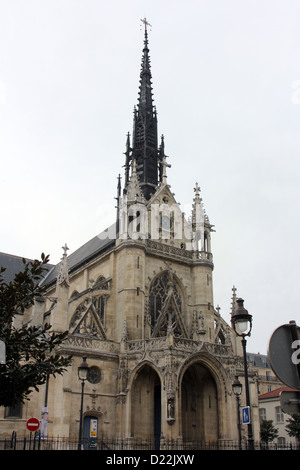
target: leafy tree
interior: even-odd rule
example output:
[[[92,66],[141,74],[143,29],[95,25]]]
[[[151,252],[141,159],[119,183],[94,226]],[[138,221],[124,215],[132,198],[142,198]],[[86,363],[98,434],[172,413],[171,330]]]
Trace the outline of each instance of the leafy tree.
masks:
[[[286,430],[290,437],[295,437],[300,443],[300,413],[295,413],[297,414],[292,414],[290,418],[287,419],[287,421]]]
[[[273,424],[273,420],[263,420],[261,424],[260,430],[261,440],[266,443],[271,442],[277,437],[279,433],[277,428],[275,428]]]
[[[49,257],[42,254],[41,261],[37,260],[28,262],[23,259],[24,268],[21,272],[16,274],[14,280],[6,284],[3,274],[6,268],[0,268],[0,339],[6,344],[6,364],[0,366],[0,406],[14,406],[25,401],[29,396],[33,389],[38,390],[38,386],[44,384],[49,376],[63,373],[71,362],[71,358],[59,355],[56,351],[66,337],[68,332],[58,334],[50,331],[52,327],[48,324],[37,326],[24,325],[20,328],[13,327],[13,320],[16,314],[23,314],[26,309],[33,305],[36,298],[42,296],[45,292],[45,288],[39,285],[47,268]]]

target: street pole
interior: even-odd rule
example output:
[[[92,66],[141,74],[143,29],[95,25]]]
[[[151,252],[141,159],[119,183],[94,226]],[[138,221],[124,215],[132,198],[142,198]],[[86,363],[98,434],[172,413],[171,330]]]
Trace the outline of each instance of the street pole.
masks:
[[[81,382],[81,399],[80,416],[79,432],[78,445],[78,450],[81,450],[82,438],[82,430],[83,412],[83,404],[84,390],[84,386],[85,382],[83,379]]]
[[[238,423],[238,427],[239,445],[239,450],[242,450],[241,432],[241,428],[240,411],[240,398],[237,394],[237,409]]]
[[[250,450],[254,450],[253,433],[252,427],[252,423],[250,399],[249,389],[248,368],[247,364],[246,347],[246,343],[247,343],[245,338],[243,335],[242,342],[244,362],[245,387],[246,391],[246,404],[249,408],[250,417],[250,421],[247,426],[248,426],[248,449]]]

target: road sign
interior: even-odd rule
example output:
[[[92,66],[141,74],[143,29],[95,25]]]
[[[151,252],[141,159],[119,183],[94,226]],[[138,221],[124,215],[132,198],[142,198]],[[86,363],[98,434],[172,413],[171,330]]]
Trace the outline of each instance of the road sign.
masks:
[[[293,321],[288,324],[282,325],[275,330],[270,338],[268,350],[268,358],[272,369],[281,382],[292,388],[300,390],[300,328]]]
[[[242,424],[250,424],[251,420],[250,419],[250,407],[248,406],[244,407],[242,407]]]
[[[28,419],[26,423],[26,426],[29,431],[33,432],[38,430],[40,425],[40,421],[37,418],[33,417],[29,419]]]
[[[300,413],[300,390],[299,392],[295,391],[282,391],[280,394],[280,402],[283,413],[284,412],[291,415],[291,414],[295,414]]]

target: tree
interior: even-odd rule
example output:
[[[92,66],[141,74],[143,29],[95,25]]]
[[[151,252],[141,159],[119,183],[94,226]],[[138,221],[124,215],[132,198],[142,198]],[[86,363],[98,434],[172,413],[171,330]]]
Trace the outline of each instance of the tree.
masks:
[[[274,427],[273,422],[273,420],[263,420],[261,424],[260,430],[261,440],[267,444],[269,443],[267,442],[272,442],[277,436],[278,438],[278,429]]]
[[[36,298],[44,295],[46,289],[39,284],[46,270],[49,257],[42,254],[41,261],[37,260],[27,262],[23,259],[24,268],[21,272],[16,274],[13,281],[5,283],[3,274],[6,268],[0,268],[0,339],[6,344],[6,364],[0,366],[0,406],[14,406],[25,401],[34,389],[38,391],[38,386],[44,384],[49,376],[57,374],[63,374],[67,367],[71,362],[71,357],[65,357],[57,353],[57,349],[67,336],[68,332],[60,333],[51,332],[51,326],[47,324],[39,326],[24,325],[20,328],[13,327],[13,319],[18,314],[23,314],[26,309],[33,305]]]
[[[287,421],[286,430],[290,437],[295,437],[300,443],[300,413],[296,413],[291,415],[291,418],[288,418]]]

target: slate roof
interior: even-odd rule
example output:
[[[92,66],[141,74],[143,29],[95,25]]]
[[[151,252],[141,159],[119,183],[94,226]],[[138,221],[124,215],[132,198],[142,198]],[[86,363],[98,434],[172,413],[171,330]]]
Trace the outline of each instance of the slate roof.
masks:
[[[252,363],[253,366],[259,367],[270,368],[270,365],[267,356],[259,353],[249,353],[251,352],[247,353],[247,361]]]
[[[70,273],[93,259],[106,250],[115,245],[115,237],[113,237],[115,226],[114,224],[100,234],[96,236],[72,253],[67,257],[69,272]],[[52,267],[52,268],[46,276],[43,283],[48,286],[49,286],[55,282],[60,268],[60,263],[56,264],[58,265]]]
[[[70,273],[91,260],[106,250],[115,245],[115,236],[114,238],[115,223],[103,232],[93,238],[67,257],[69,270]],[[0,267],[5,267],[6,271],[3,273],[4,281],[7,283],[14,279],[15,274],[23,270],[24,266],[22,257],[17,256],[4,253],[0,253]],[[42,284],[49,286],[56,282],[57,275],[60,267],[60,262],[56,265],[48,264],[49,270],[45,276]],[[26,259],[27,262],[32,260]]]
[[[0,252],[0,267],[3,267],[7,269],[5,271],[2,275],[4,279],[5,282],[8,283],[12,281],[17,273],[21,272],[24,268],[23,257],[13,255]],[[51,269],[54,268],[52,267],[54,266],[49,264],[48,266],[50,270]],[[29,259],[24,259],[27,261],[25,262],[33,261]]]

